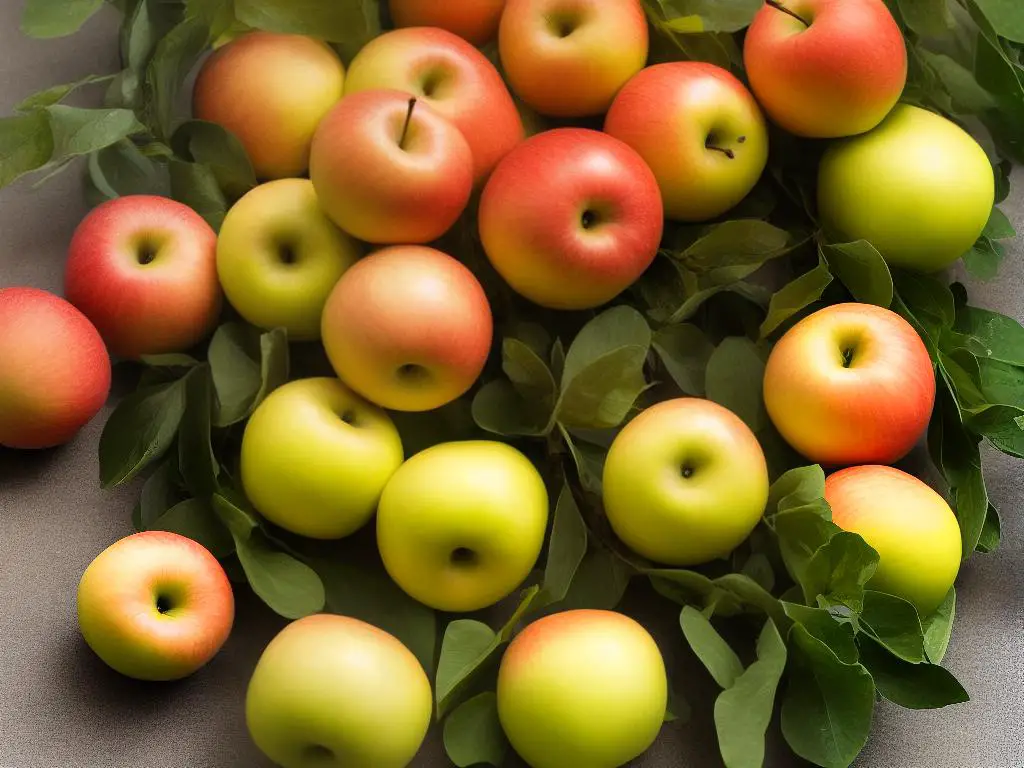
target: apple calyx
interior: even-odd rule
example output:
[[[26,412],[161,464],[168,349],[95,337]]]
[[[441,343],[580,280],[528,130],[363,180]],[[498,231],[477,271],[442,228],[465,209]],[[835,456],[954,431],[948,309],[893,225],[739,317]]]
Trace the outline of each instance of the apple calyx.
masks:
[[[788,15],[799,21],[807,27],[809,27],[810,23],[800,15],[781,4],[778,0],[766,0],[767,5]]]
[[[399,139],[399,148],[405,151],[405,143],[412,116],[417,100],[414,96],[409,99],[407,112],[401,135]]]

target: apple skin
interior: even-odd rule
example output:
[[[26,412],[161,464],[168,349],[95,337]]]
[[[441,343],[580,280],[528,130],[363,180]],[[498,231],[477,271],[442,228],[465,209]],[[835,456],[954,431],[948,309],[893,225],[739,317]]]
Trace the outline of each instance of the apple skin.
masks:
[[[639,155],[622,141],[597,131],[577,128],[562,128],[541,133],[523,142],[498,165],[484,190],[479,209],[479,233],[489,261],[514,290],[539,305],[557,309],[587,309],[607,303],[639,278],[656,256],[664,225],[661,197],[655,177]]]
[[[877,126],[899,100],[907,78],[907,54],[903,36],[883,0],[782,0],[785,7],[810,23],[809,27],[795,17],[767,4],[757,13],[747,31],[743,48],[745,68],[753,91],[764,110],[775,123],[791,133],[812,138],[833,138],[859,134]]]
[[[765,457],[756,437],[741,419],[725,408],[710,401],[696,398],[678,398],[653,405],[627,424],[613,441],[603,471],[603,500],[609,522],[618,537],[635,552],[656,562],[680,566],[700,565],[729,555],[752,531],[762,516],[768,499],[769,480]]]
[[[418,99],[410,108],[410,97],[398,91],[362,91],[344,98],[322,121],[314,138],[310,162],[311,178],[324,210],[337,225],[354,236],[373,243],[425,243],[439,238],[452,226],[465,209],[473,189],[473,159],[469,145],[456,127]],[[403,140],[403,129],[408,115],[409,123]]]
[[[502,659],[497,682],[497,703],[500,722],[515,751],[533,768],[617,768],[642,754],[653,744],[661,728],[667,706],[668,685],[663,657],[653,638],[639,623],[619,613],[601,610],[572,610],[550,615],[532,622],[511,642]]]
[[[249,683],[246,698],[246,724],[257,747],[276,764],[288,768],[322,768],[339,764],[349,768],[403,768],[410,764],[423,741],[431,719],[433,704],[430,682],[416,657],[395,637],[367,623],[340,615],[318,614],[299,619],[285,627],[263,651]]]
[[[65,296],[94,323],[113,354],[124,358],[178,352],[191,348],[211,332],[218,321],[222,297],[216,269],[216,233],[196,211],[181,203],[161,196],[135,195],[113,199],[94,208],[77,227],[72,239],[65,268]]]
[[[768,156],[768,137],[764,118],[753,96],[737,78],[722,68],[702,62],[670,62],[645,68],[620,90],[605,119],[604,131],[623,141],[639,153],[657,178],[667,218],[681,221],[704,221],[721,215],[739,203],[755,185],[763,172]]]
[[[343,95],[345,71],[342,62],[326,43],[305,36],[262,32],[249,32],[218,49],[204,63],[197,78],[193,98],[193,111],[196,118],[220,124],[238,137],[245,149],[259,178],[270,179],[302,176],[308,167],[311,140],[321,119]]]
[[[324,309],[322,324],[322,337],[326,352],[339,378],[359,394],[385,408],[401,411],[425,411],[440,407],[463,395],[477,380],[490,352],[494,325],[487,297],[473,273],[458,261],[437,250],[421,246],[395,246],[374,252],[357,263],[339,280]]]
[[[223,222],[217,242],[217,273],[229,302],[247,322],[265,329],[286,328],[290,340],[314,340],[319,338],[322,311],[331,290],[343,273],[358,260],[362,248],[355,240],[334,225],[321,208],[312,182],[305,179],[281,179],[256,186],[232,206]]]
[[[52,293],[32,288],[13,287],[0,289],[0,406],[0,445],[20,449],[43,449],[66,443],[97,414],[107,400],[111,384],[111,361],[100,335],[86,317],[70,303]]]
[[[234,616],[234,598],[229,580],[216,558],[199,543],[177,534],[163,531],[146,531],[118,540],[96,557],[84,572],[77,591],[77,611],[80,630],[88,645],[106,664],[123,675],[142,680],[164,681],[181,679],[199,670],[218,652],[230,634]]]
[[[914,106],[900,104],[872,132],[834,144],[826,151],[819,166],[818,207],[824,225],[845,240],[868,239],[890,265],[920,272],[934,272],[948,267],[970,249],[984,229],[994,203],[995,187],[994,173],[985,152],[970,135],[948,119]]]
[[[914,603],[922,617],[928,616],[941,604],[956,578],[961,562],[962,542],[960,528],[953,512],[941,496],[918,478],[889,466],[867,465],[847,468],[828,476],[825,485],[825,497],[831,508],[833,522],[844,530],[859,534],[880,555],[879,565],[867,587],[896,595]]]
[[[257,408],[246,425],[241,448],[241,479],[247,497],[263,516],[284,529],[303,536],[319,539],[338,539],[357,531],[372,517],[385,484],[403,461],[403,448],[397,429],[385,412],[356,395],[335,378],[314,378],[292,381],[276,389]]]
[[[438,610],[454,612],[474,611],[490,606],[513,592],[528,576],[542,549],[548,515],[548,497],[543,479],[528,458],[508,444],[489,441],[466,441],[435,445],[406,460],[385,487],[377,513],[377,542],[385,567],[395,583],[415,599]]]
[[[506,0],[446,0],[442,3],[435,0],[390,0],[389,7],[396,27],[438,27],[455,34],[476,46],[484,45],[496,36]]]
[[[784,439],[795,449],[813,462],[835,466],[878,463],[891,464],[906,455],[927,429],[935,399],[935,378],[929,354],[918,334],[906,320],[890,310],[868,304],[848,303],[829,306],[797,322],[775,345],[767,362],[763,387],[764,400],[769,416]],[[843,357],[848,350],[852,356],[848,364]]]
[[[499,52],[505,75],[513,90],[524,102],[542,114],[555,117],[582,117],[606,112],[619,89],[646,64],[649,46],[648,24],[639,0],[507,0],[499,31]]]
[[[418,27],[395,30],[379,36],[364,46],[351,63],[345,87],[346,95],[374,89],[397,89],[424,102],[457,127],[467,140],[473,155],[474,179],[481,184],[499,160],[524,138],[524,129],[520,116],[502,77],[488,59],[472,45],[451,32],[436,28]]]

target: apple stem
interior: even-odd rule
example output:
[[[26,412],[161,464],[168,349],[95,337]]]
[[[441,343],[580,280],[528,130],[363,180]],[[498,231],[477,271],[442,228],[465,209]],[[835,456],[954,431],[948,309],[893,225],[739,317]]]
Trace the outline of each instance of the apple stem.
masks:
[[[796,19],[808,27],[811,24],[798,14],[782,5],[778,0],[766,0],[767,5],[788,15]]]
[[[413,97],[409,99],[407,112],[401,135],[399,141],[399,148],[403,150],[405,149],[405,143],[413,112],[417,99]]]
[[[735,159],[735,154],[732,149],[719,147],[712,145],[705,145],[707,149],[717,151],[723,153],[727,158],[731,159]]]

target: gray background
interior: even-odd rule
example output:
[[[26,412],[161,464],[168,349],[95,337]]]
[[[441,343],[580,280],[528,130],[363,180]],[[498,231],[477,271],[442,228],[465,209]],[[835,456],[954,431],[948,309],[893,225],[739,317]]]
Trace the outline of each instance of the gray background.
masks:
[[[97,441],[109,408],[66,447],[41,453],[20,453],[0,448],[0,768],[222,768],[266,765],[248,741],[243,718],[244,687],[261,649],[282,624],[252,598],[240,593],[236,626],[227,647],[206,667],[187,681],[171,684],[141,684],[116,675],[91,654],[78,635],[74,611],[75,586],[84,568],[103,548],[127,533],[136,488],[104,493],[98,486]],[[947,663],[973,696],[970,703],[935,712],[911,712],[883,703],[878,707],[871,739],[857,765],[902,768],[1021,768],[1024,764],[1024,588],[1021,465],[992,452],[986,465],[991,497],[1003,512],[1005,542],[997,554],[972,558],[960,575],[957,619]],[[61,292],[64,253],[74,228],[85,212],[75,169],[34,191],[25,180],[0,192],[0,286],[29,285]],[[0,114],[7,115],[21,98],[49,85],[116,70],[115,14],[104,12],[74,38],[47,42],[27,41],[16,30],[20,2],[3,0],[0,4]],[[682,648],[682,638],[671,616],[645,619],[654,626],[678,686],[694,706],[690,722],[665,726],[658,742],[635,767],[719,766],[710,709],[713,684]],[[1024,242],[1013,246],[999,280],[972,288],[973,301],[1023,319]],[[448,765],[435,734],[413,764],[420,767]],[[1004,207],[1019,230],[1024,228],[1024,192],[1017,191]],[[770,744],[769,766],[798,765],[779,744]],[[644,600],[627,600],[627,609],[644,620]],[[1014,178],[1024,188],[1024,174]]]

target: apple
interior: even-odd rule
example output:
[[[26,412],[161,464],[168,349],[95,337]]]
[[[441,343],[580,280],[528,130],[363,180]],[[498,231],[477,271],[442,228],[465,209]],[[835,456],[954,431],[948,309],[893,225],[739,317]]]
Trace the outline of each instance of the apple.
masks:
[[[816,312],[798,322],[777,341],[767,362],[763,386],[764,401],[770,418],[783,438],[795,449],[813,462],[828,465],[892,463],[906,455],[926,430],[935,401],[935,377],[928,351],[909,322],[888,309],[866,304],[850,303],[834,305]]]
[[[577,128],[562,128],[541,133],[523,142],[500,163],[484,189],[479,209],[479,230],[483,246],[491,263],[514,290],[539,305],[557,309],[587,309],[607,303],[639,278],[656,256],[664,225],[662,202],[655,177],[639,155],[626,144],[601,132]]]
[[[446,0],[442,2],[435,0],[390,0],[389,5],[391,15],[396,27],[439,27],[455,34],[476,46],[480,46],[492,40],[496,35],[506,0]]]
[[[323,344],[336,373],[347,385],[367,399],[389,409],[403,411],[427,411],[443,406],[464,394],[479,377],[491,349],[493,323],[489,303],[481,285],[471,271],[450,256],[434,249],[421,246],[396,246],[377,251],[358,262],[337,283],[324,310],[322,324]]]
[[[352,392],[335,378],[310,378],[290,382],[275,390],[258,406],[246,425],[241,446],[240,474],[245,494],[263,516],[282,528],[303,536],[319,539],[337,539],[353,533],[371,519],[386,482],[404,460],[401,438],[388,415]]]
[[[126,537],[109,546],[89,564],[80,581],[77,594],[78,625],[86,642],[104,662],[119,673],[139,680],[162,681],[181,679],[197,671],[213,658],[228,638],[234,618],[234,598],[229,580],[216,558],[199,543],[177,534],[163,531],[147,531]]]
[[[93,209],[78,226],[72,238],[65,268],[65,294],[68,300],[86,315],[102,335],[112,354],[127,358],[183,351],[198,343],[215,328],[221,307],[221,290],[217,280],[215,232],[200,215],[187,206],[163,196],[131,195],[110,200]]]
[[[466,441],[435,445],[411,457],[388,481],[380,501],[377,518],[377,542],[383,562],[392,579],[413,598],[435,609],[452,612],[474,611],[490,606],[513,592],[528,576],[542,549],[548,515],[548,496],[542,477],[527,457],[504,442]]]
[[[276,764],[290,768],[325,768],[332,765],[356,768],[404,768],[411,762],[425,737],[431,719],[433,702],[430,683],[417,658],[395,637],[367,623],[340,615],[318,614],[299,619],[285,627],[263,651],[249,683],[245,703],[247,727],[257,747]]]
[[[221,47],[205,61],[197,77],[193,99],[193,111],[196,118],[220,124],[241,141],[259,178],[268,179],[301,176],[308,168],[311,141],[319,122],[343,95],[345,69],[337,55],[326,43],[305,36],[250,31]]]
[[[501,158],[523,139],[524,131],[520,116],[502,77],[488,59],[472,45],[451,32],[436,28],[419,27],[390,31],[370,41],[351,62],[345,87],[346,95],[373,89],[396,89],[416,98],[453,123],[465,137],[472,152],[476,183],[482,182]],[[451,1],[434,3],[438,9],[452,5]]]
[[[565,768],[570,765],[591,768],[617,768],[639,756],[653,744],[661,728],[667,708],[668,686],[664,660],[653,638],[639,623],[620,613],[601,610],[572,610],[550,615],[532,622],[511,642],[501,661],[497,685],[497,704],[500,724],[516,752],[533,768]]]
[[[312,182],[306,179],[280,179],[256,186],[231,207],[222,224],[216,247],[216,264],[220,282],[230,303],[245,320],[264,329],[285,328],[291,340],[314,340],[319,338],[323,307],[338,278],[360,257],[361,248],[355,240],[335,226],[320,206]]]
[[[454,224],[466,207],[473,188],[473,161],[469,146],[458,129],[423,102],[396,91],[364,91],[344,98],[323,120],[314,138],[309,173],[323,208],[338,226],[356,237],[374,243],[425,243],[439,238]]]
[[[0,439],[0,446],[27,449],[49,448],[66,443],[97,414],[107,400],[111,384],[111,362],[100,335],[86,317],[67,301],[53,294],[33,288],[12,287],[0,289]]]
[[[555,117],[582,117],[606,112],[619,89],[646,64],[649,45],[648,21],[638,0],[508,0],[499,31],[499,52],[505,75],[515,93],[525,102],[540,113]]]
[[[728,556],[751,533],[762,516],[768,499],[769,481],[765,457],[756,437],[741,419],[727,409],[711,401],[695,398],[679,398],[661,402],[643,411],[620,431],[611,445],[603,471],[603,501],[608,520],[617,536],[632,550],[653,561],[676,566],[693,566]]]
[[[813,138],[832,138],[860,134],[878,125],[898,101],[907,79],[907,54],[903,35],[883,0],[768,0],[756,15],[746,33],[743,53],[746,72],[756,98],[773,121],[790,133]]]
[[[995,185],[993,169],[983,149],[970,135],[948,119],[918,107],[899,104],[874,131],[834,144],[825,153],[819,166],[818,205],[823,224],[838,236],[848,240],[869,239],[890,265],[924,273],[945,269],[968,251],[983,231],[994,203]]]
[[[889,466],[868,465],[847,468],[828,476],[825,485],[825,497],[831,508],[833,522],[844,530],[859,534],[879,555],[879,564],[867,587],[896,595],[914,603],[922,617],[928,616],[939,606],[954,583],[960,567],[962,546],[960,529],[954,513],[940,495],[916,477]]]
[[[704,221],[721,215],[739,203],[757,183],[767,162],[768,138],[764,119],[754,98],[741,82],[725,69],[702,62],[688,61],[659,64],[642,70],[620,90],[605,119],[604,130],[635,149],[651,169],[658,181],[667,218],[683,221]]]

